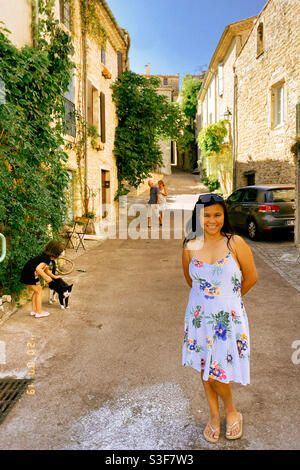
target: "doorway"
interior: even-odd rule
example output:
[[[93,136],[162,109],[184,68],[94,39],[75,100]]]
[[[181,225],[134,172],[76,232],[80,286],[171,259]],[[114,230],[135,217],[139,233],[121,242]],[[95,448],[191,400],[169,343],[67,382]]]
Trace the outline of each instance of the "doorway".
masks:
[[[107,217],[109,213],[107,209],[108,209],[108,205],[110,202],[110,171],[101,169],[101,203],[102,207],[101,214],[101,218],[103,219]]]

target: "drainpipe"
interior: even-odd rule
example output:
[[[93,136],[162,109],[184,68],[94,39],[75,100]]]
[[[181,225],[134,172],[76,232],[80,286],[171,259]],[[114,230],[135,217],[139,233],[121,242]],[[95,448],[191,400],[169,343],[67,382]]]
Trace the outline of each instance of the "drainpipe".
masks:
[[[37,48],[37,41],[35,35],[37,34],[39,26],[39,22],[38,18],[39,10],[38,0],[34,0],[34,2],[32,5],[32,16],[33,20],[32,23],[33,47]]]
[[[84,165],[85,169],[84,174],[84,204],[85,216],[88,211],[87,203],[88,197],[88,163],[87,140],[87,130],[86,126],[87,120],[87,37],[86,14],[86,6],[85,2],[82,2],[82,19],[81,17],[82,25],[82,39],[83,63],[82,67],[83,71],[82,83],[83,93],[82,101],[83,111],[83,117],[84,125],[83,132],[84,150],[83,148],[84,156]]]
[[[236,190],[236,163],[237,151],[238,131],[237,124],[238,120],[237,113],[237,89],[238,81],[236,73],[235,67],[233,67],[234,77],[234,93],[233,106],[233,121],[232,142],[232,151],[233,159],[232,163],[233,185],[233,191]]]
[[[1,233],[0,232],[0,237],[2,245],[2,249],[0,257],[0,262],[1,262],[5,259],[6,255],[6,240],[5,236]]]

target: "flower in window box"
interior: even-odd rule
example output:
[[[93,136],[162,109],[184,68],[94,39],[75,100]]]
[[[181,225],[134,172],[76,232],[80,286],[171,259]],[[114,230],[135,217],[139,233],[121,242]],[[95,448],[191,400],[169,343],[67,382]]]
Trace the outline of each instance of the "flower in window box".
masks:
[[[108,69],[104,66],[103,65],[102,74],[106,79],[110,79],[112,76]]]

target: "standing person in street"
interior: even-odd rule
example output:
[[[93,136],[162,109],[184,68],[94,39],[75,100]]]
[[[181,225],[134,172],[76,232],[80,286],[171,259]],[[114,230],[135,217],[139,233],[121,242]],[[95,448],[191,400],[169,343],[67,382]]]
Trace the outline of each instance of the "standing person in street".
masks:
[[[152,228],[151,227],[152,216],[158,219],[159,215],[159,209],[158,211],[159,204],[159,200],[160,196],[159,189],[157,186],[155,186],[152,180],[148,180],[148,184],[150,188],[150,198],[148,202],[148,228]]]
[[[251,249],[239,235],[233,235],[229,226],[227,211],[223,198],[215,194],[201,194],[194,208],[191,221],[191,232],[184,241],[182,257],[183,270],[187,283],[191,288],[185,316],[185,328],[182,363],[195,369],[200,372],[210,412],[210,418],[203,435],[208,442],[216,443],[220,435],[220,422],[219,397],[224,403],[226,422],[226,438],[231,440],[241,438],[243,430],[243,416],[234,406],[230,382],[232,381],[245,385],[250,383],[250,350],[248,321],[242,298],[257,281],[257,273]]]
[[[162,224],[164,213],[166,206],[166,197],[168,196],[168,192],[163,181],[164,180],[159,180],[158,182],[159,192],[160,190],[159,205],[159,212],[160,210],[159,221],[160,225],[162,225]]]
[[[20,282],[26,285],[33,290],[32,301],[32,308],[31,315],[37,318],[49,316],[49,312],[42,311],[42,286],[40,285],[39,276],[41,276],[46,282],[50,282],[54,279],[58,279],[60,277],[55,275],[50,271],[49,266],[51,262],[55,262],[54,260],[59,257],[63,250],[62,244],[52,239],[46,246],[41,254],[29,260],[25,265],[22,271]]]

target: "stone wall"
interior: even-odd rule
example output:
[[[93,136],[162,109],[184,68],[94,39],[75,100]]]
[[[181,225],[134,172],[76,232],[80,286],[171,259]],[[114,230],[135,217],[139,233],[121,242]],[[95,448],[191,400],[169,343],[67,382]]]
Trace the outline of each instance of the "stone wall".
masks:
[[[237,79],[237,116],[236,139],[237,145],[236,154],[237,186],[244,186],[247,182],[245,172],[253,170],[255,174],[255,184],[266,183],[294,183],[295,175],[294,161],[290,148],[295,138],[296,130],[296,105],[300,97],[300,65],[299,61],[300,27],[300,3],[296,0],[270,0],[257,18],[249,37],[235,63],[235,68]],[[276,126],[274,122],[274,86],[283,83],[283,123]],[[257,55],[257,28],[261,22],[263,26],[263,51]]]
[[[125,69],[126,50],[127,46],[120,34],[118,29],[105,8],[99,3],[97,14],[101,25],[105,30],[107,36],[104,48],[96,38],[88,35],[87,40],[87,71],[88,89],[87,93],[89,97],[89,88],[93,96],[92,110],[93,122],[88,124],[95,126],[99,134],[101,133],[100,92],[104,94],[105,98],[105,143],[98,138],[99,144],[98,150],[92,147],[90,137],[88,138],[87,161],[87,180],[89,199],[89,211],[95,214],[94,224],[96,228],[96,232],[100,231],[101,222],[103,215],[103,198],[106,204],[112,207],[107,217],[112,220],[117,213],[117,204],[114,199],[118,187],[116,159],[114,155],[114,147],[115,131],[117,124],[116,110],[112,98],[111,84],[118,78],[118,51],[123,53],[123,69]],[[83,114],[83,56],[79,6],[79,0],[74,0],[72,36],[75,52],[73,59],[76,65],[74,77],[74,102],[77,110]],[[74,151],[66,150],[69,156],[68,169],[73,173],[73,208],[74,216],[81,216],[84,210],[83,194],[80,190],[80,175],[77,158]],[[65,135],[65,143],[74,143],[76,139],[69,135]],[[82,159],[81,166],[81,180],[84,180],[85,172],[85,165]],[[105,64],[102,60],[101,48],[105,49]],[[59,16],[59,2],[55,2],[58,16]],[[108,188],[104,187],[103,179],[110,184]],[[89,108],[89,98],[87,98]],[[105,75],[106,70],[109,74]]]

